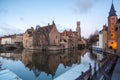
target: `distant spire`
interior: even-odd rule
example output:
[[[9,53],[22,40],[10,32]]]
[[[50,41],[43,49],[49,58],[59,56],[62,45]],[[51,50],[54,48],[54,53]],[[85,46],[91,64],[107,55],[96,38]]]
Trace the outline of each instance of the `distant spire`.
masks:
[[[53,20],[52,24],[55,25],[54,20]]]
[[[116,13],[113,2],[113,0],[112,1],[111,10],[110,8],[109,16],[117,16]]]

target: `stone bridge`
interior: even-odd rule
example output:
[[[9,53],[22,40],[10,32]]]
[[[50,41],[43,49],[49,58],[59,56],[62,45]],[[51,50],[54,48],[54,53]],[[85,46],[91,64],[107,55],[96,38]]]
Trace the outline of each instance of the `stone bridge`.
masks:
[[[17,49],[21,47],[20,45],[10,44],[4,44],[6,45],[2,45],[1,48],[2,50],[3,48],[3,51],[9,50],[13,50]]]

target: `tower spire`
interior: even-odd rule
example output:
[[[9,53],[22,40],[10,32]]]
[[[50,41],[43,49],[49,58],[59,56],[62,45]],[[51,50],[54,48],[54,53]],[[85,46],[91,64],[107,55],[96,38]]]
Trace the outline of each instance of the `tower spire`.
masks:
[[[112,1],[111,10],[110,8],[109,16],[117,16],[116,13],[113,2],[113,0]]]
[[[117,16],[116,13],[116,11],[114,7],[113,0],[112,1],[112,3],[111,8],[109,14],[109,16]]]

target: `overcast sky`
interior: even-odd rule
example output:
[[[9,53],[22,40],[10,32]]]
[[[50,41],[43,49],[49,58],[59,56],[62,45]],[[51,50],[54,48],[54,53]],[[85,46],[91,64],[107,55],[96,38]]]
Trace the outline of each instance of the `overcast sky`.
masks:
[[[35,28],[37,24],[38,25],[43,26],[48,24],[49,23],[51,24],[53,20],[54,20],[57,26],[57,28],[60,32],[64,30],[65,29],[70,29],[75,30],[76,28],[76,22],[79,21],[81,22],[81,30],[82,36],[87,37],[92,33],[96,32],[94,31],[96,30],[100,30],[104,24],[107,24],[108,13],[109,13],[112,2],[112,0],[0,0],[0,35],[5,35],[19,33],[24,33],[26,30],[27,29],[31,27],[31,26]],[[114,4],[118,17],[120,17],[120,0],[114,0]]]

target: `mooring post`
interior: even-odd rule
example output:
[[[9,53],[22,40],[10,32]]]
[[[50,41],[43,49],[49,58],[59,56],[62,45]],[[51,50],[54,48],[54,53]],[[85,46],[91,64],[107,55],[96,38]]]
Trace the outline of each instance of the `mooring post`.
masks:
[[[89,71],[90,69],[89,77],[91,80],[92,74],[92,68],[90,62],[89,64]]]
[[[100,63],[98,63],[98,67],[100,70]]]
[[[83,71],[81,72],[82,80],[84,80],[84,72]]]
[[[89,68],[91,71],[92,67],[91,69],[91,64],[89,62]]]
[[[94,68],[94,75],[96,72],[96,63],[95,61]]]

